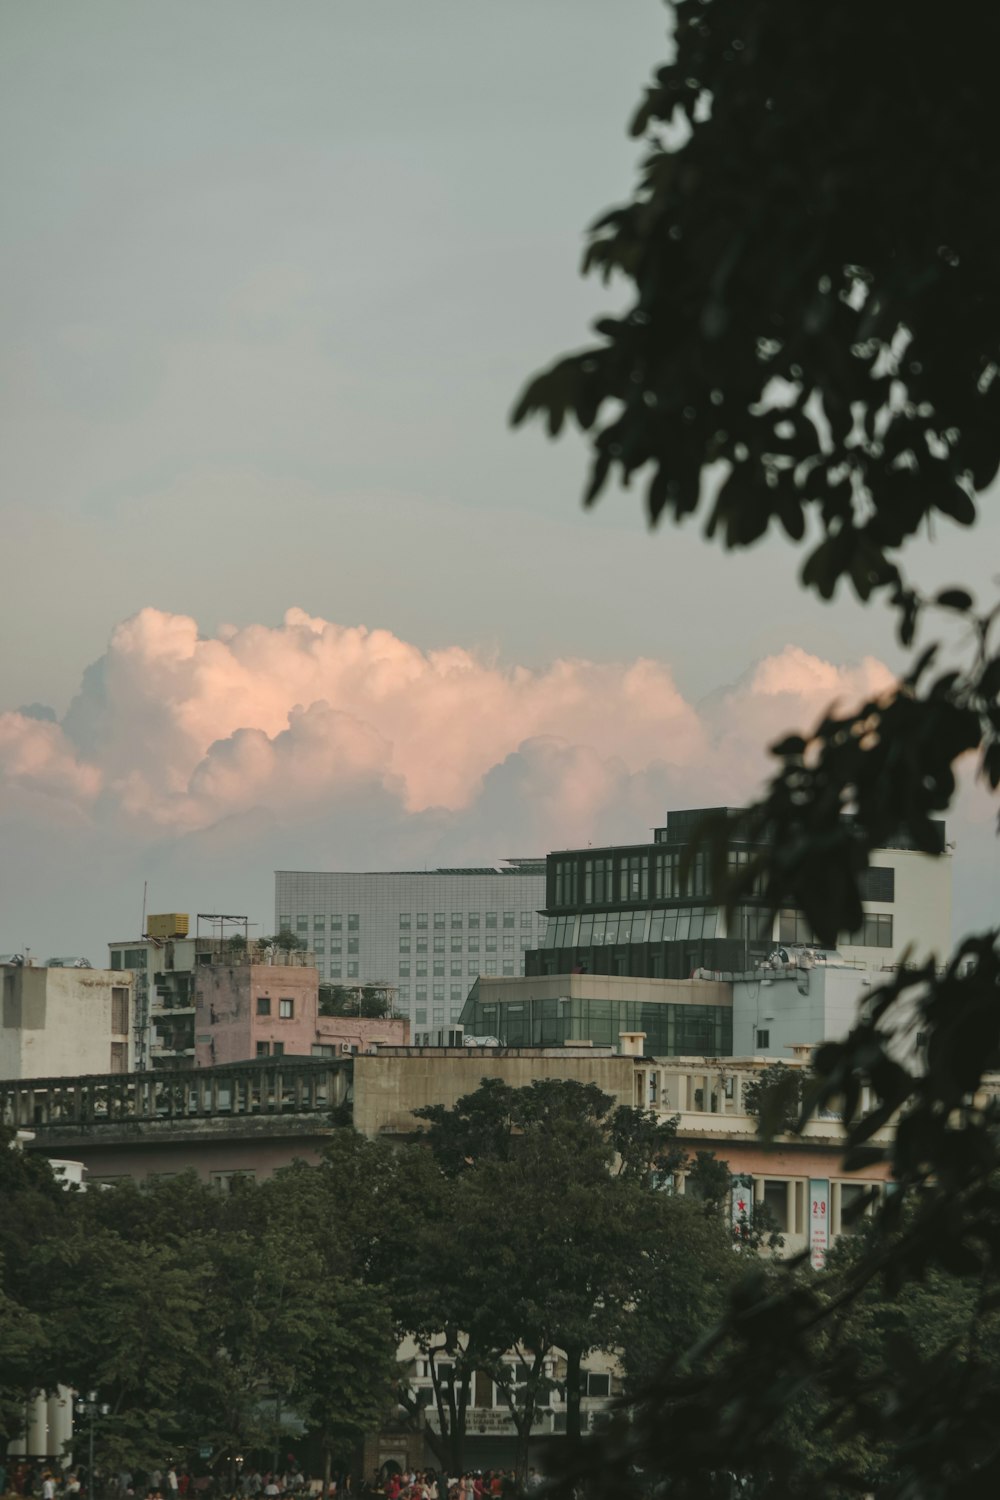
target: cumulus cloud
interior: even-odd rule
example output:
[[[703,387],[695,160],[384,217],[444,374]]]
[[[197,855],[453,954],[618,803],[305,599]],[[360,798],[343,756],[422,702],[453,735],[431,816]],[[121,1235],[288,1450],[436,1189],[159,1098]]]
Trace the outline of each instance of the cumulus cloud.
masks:
[[[56,863],[67,826],[75,827],[69,870],[59,865],[58,881],[69,890],[79,860],[114,870],[131,891],[152,870],[165,908],[214,899],[231,911],[237,898],[267,921],[273,867],[387,867],[526,854],[578,843],[641,840],[670,806],[737,802],[753,794],[766,770],[765,743],[786,731],[807,726],[834,701],[846,706],[889,688],[892,674],[874,658],[850,666],[827,662],[790,645],[696,705],[683,698],[668,663],[649,659],[623,663],[559,660],[540,670],[500,664],[457,646],[426,652],[384,630],[340,625],[291,609],[280,626],[227,626],[204,638],[193,619],[148,608],[114,628],[106,654],[83,674],[80,691],[60,724],[29,710],[0,714],[0,814],[16,818],[19,841],[31,828]],[[114,920],[97,916],[100,891],[93,891],[96,955]]]

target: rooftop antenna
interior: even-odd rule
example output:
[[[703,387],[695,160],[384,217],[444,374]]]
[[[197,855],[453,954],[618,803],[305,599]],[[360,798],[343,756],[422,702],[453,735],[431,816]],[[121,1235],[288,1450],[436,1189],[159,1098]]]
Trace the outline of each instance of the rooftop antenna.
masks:
[[[148,881],[144,880],[142,906],[142,911],[140,933],[141,938],[146,936],[146,921],[147,901]]]

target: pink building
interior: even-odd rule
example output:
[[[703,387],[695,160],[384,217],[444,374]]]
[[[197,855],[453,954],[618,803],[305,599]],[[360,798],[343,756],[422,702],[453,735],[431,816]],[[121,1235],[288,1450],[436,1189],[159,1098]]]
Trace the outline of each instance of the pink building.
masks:
[[[346,1052],[365,1052],[379,1045],[408,1045],[410,1023],[404,1019],[372,1019],[360,1017],[327,1017],[319,1015],[318,970],[311,966],[218,961],[198,966],[195,972],[195,1065],[201,1067],[278,1056],[330,1056]]]

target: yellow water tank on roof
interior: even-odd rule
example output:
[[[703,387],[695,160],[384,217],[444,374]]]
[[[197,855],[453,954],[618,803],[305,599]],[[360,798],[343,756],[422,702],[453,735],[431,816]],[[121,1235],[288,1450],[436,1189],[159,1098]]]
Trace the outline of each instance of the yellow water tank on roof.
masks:
[[[189,915],[185,913],[167,913],[148,916],[146,933],[148,937],[161,940],[187,937],[189,929]]]

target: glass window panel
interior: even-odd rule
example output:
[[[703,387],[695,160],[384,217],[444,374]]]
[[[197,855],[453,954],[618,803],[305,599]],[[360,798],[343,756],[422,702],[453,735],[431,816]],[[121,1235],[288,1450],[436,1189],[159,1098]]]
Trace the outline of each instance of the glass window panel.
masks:
[[[690,923],[690,912],[685,910],[677,912],[676,923],[677,921],[675,937],[679,940],[688,938]]]
[[[593,940],[594,917],[588,914],[581,917],[580,925],[579,942],[580,946],[590,946]]]

